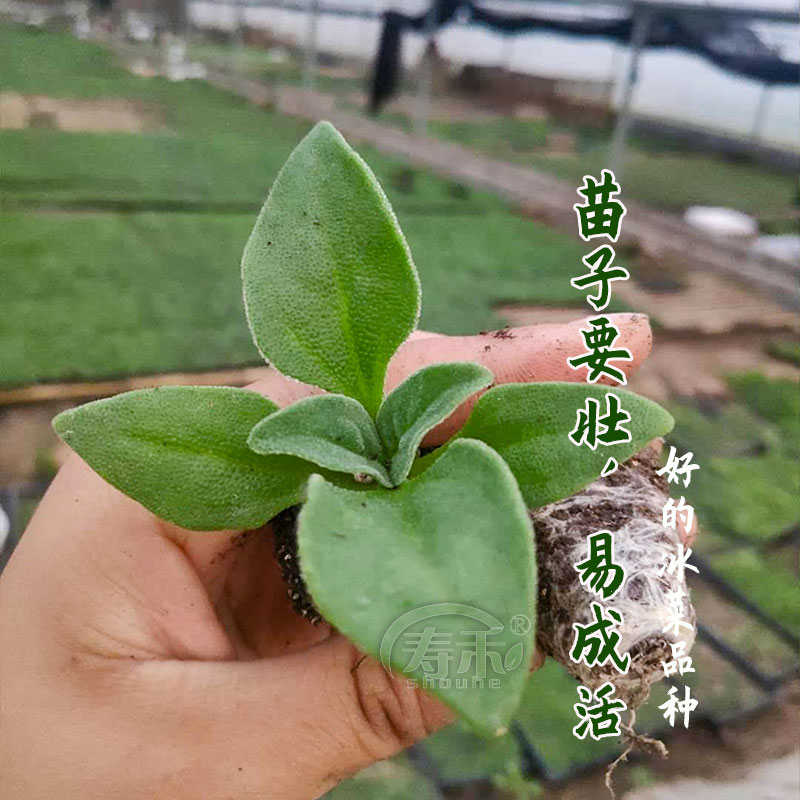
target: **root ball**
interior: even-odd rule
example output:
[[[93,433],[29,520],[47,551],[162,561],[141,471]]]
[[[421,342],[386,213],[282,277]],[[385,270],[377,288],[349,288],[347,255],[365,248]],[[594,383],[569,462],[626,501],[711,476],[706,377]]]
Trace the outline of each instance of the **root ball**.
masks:
[[[648,698],[651,684],[664,677],[661,662],[673,660],[671,645],[685,640],[687,654],[694,637],[694,630],[683,628],[678,636],[671,630],[664,632],[674,614],[669,603],[670,592],[684,591],[682,618],[693,625],[695,617],[685,582],[677,570],[659,575],[668,555],[675,555],[680,541],[678,532],[662,525],[662,511],[668,497],[668,484],[658,474],[657,452],[648,447],[608,476],[598,479],[574,496],[531,512],[536,538],[539,587],[538,608],[538,642],[545,654],[554,658],[582,683],[593,690],[609,680],[616,688],[616,695],[633,710]],[[569,658],[575,639],[573,623],[586,624],[594,620],[591,603],[600,603],[604,610],[612,608],[621,614],[624,621],[615,628],[621,637],[616,649],[620,656],[629,653],[631,660],[627,674],[621,674],[612,663],[590,667]],[[607,601],[582,585],[575,565],[589,556],[588,536],[603,529],[614,534],[614,562],[625,567],[626,583]]]

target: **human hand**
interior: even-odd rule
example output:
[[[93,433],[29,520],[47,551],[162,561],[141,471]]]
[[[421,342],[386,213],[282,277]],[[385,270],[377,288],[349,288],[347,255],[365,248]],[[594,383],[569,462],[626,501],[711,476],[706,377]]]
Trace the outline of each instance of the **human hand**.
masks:
[[[450,721],[452,715],[440,702],[387,675],[382,667],[324,625],[313,627],[291,609],[275,558],[269,525],[255,531],[192,533],[162,521],[106,483],[74,455],[55,478],[0,580],[0,794],[8,800],[181,798],[278,798],[292,800],[317,797],[344,777],[415,742]],[[581,320],[566,325],[541,325],[515,329],[505,336],[447,337],[418,333],[397,352],[386,379],[389,390],[415,370],[432,363],[469,360],[484,364],[494,372],[497,383],[585,379],[566,365],[566,355],[582,351]],[[643,315],[611,315],[620,332],[619,343],[634,355],[624,371],[631,375],[650,351],[650,329]],[[273,373],[252,387],[283,406],[317,390]],[[463,423],[469,410],[464,406],[430,435],[425,444],[442,443]]]

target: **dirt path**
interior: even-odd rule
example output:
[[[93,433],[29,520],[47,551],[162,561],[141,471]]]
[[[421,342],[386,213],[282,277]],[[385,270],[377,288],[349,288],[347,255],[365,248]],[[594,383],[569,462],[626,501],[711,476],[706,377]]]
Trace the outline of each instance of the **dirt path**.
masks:
[[[266,374],[268,367],[264,366],[249,367],[210,371],[183,373],[179,372],[132,376],[114,379],[80,382],[46,383],[7,389],[0,389],[0,407],[26,405],[48,402],[75,401],[111,396],[128,391],[156,386],[175,385],[213,385],[242,386],[257,381]]]
[[[575,215],[572,207],[577,199],[575,186],[529,167],[515,165],[483,155],[468,148],[432,137],[411,134],[357,113],[337,109],[335,95],[291,86],[271,86],[207,65],[206,80],[213,85],[242,97],[256,105],[275,108],[281,113],[310,121],[328,118],[353,142],[366,142],[386,153],[468,184],[493,191],[516,203],[529,215],[577,236]],[[710,270],[758,289],[774,298],[785,308],[800,309],[797,285],[800,267],[771,259],[751,257],[747,244],[725,239],[716,239],[688,225],[679,217],[626,200],[627,214],[620,243],[684,262],[691,269]],[[134,45],[115,43],[115,50],[123,60],[141,62],[141,53]]]
[[[653,347],[650,355],[627,387],[661,403],[677,397],[725,397],[729,392],[725,378],[729,373],[757,371],[769,378],[800,379],[800,371],[797,367],[769,356],[766,351],[768,343],[778,337],[797,337],[797,319],[795,315],[778,308],[757,294],[750,294],[751,302],[739,308],[724,305],[715,309],[713,292],[706,307],[701,300],[687,310],[680,297],[667,300],[655,296],[645,299],[632,297],[639,290],[633,290],[628,300],[631,306],[650,315],[653,328]],[[513,304],[497,306],[497,312],[512,325],[522,325],[571,321],[588,312],[588,308],[553,308]]]
[[[51,420],[56,414],[83,401],[105,397],[136,389],[170,385],[212,385],[243,386],[262,378],[269,369],[265,366],[220,371],[188,373],[176,373],[139,376],[103,381],[41,384],[0,391],[0,486],[29,480],[38,473],[62,462],[68,450],[52,431]]]
[[[263,84],[209,68],[207,79],[214,85],[242,96],[259,105],[274,105],[281,113],[313,121],[327,117],[353,142],[367,142],[382,151],[471,185],[491,190],[517,203],[530,215],[576,235],[576,221],[572,206],[577,198],[575,186],[533,169],[490,158],[465,147],[428,136],[417,136],[357,114],[337,109],[335,95],[289,87],[266,88]],[[785,308],[798,309],[797,282],[800,266],[767,259],[755,259],[748,253],[748,245],[726,239],[715,239],[689,226],[677,216],[654,210],[632,201],[626,201],[627,213],[621,242],[683,262],[691,269],[710,270],[756,288],[774,298]]]
[[[682,279],[684,287],[671,291],[650,291],[637,279],[614,283],[614,290],[627,305],[650,315],[662,328],[671,333],[684,333],[704,335],[722,335],[744,330],[759,332],[799,333],[800,329],[800,314],[787,310],[778,302],[740,286],[713,273],[696,271],[687,273]]]
[[[117,132],[138,132],[157,129],[163,126],[163,122],[153,108],[147,108],[130,100],[118,98],[86,99],[58,98],[39,95],[23,95],[12,92],[0,92],[0,129],[18,130],[30,127],[49,127],[64,131]]]

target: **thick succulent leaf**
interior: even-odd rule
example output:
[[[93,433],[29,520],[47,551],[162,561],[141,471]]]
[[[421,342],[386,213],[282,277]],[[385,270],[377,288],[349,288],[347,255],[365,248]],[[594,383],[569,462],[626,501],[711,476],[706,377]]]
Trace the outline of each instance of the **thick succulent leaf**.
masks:
[[[52,423],[55,430],[100,476],[163,519],[193,530],[245,529],[261,525],[286,508],[299,502],[304,496],[305,481],[314,467],[306,462],[284,456],[259,456],[247,446],[247,437],[255,423],[278,408],[272,402],[255,392],[225,387],[185,387],[178,386],[134,391],[83,405],[58,415]]]
[[[416,325],[420,304],[419,282],[409,249],[386,197],[369,168],[330,123],[319,123],[294,150],[275,182],[245,249],[242,264],[245,306],[251,331],[260,352],[284,373],[332,392],[354,396],[374,415],[380,405],[386,368],[390,357]]]
[[[465,400],[491,383],[493,376],[489,370],[477,364],[468,362],[436,364],[422,369],[411,375],[384,399],[376,419],[377,429],[391,462],[390,473],[393,483],[397,485],[406,479],[424,435],[445,419]]]
[[[510,384],[490,389],[478,401],[459,436],[485,441],[500,454],[511,469],[529,508],[536,508],[572,495],[599,476],[609,457],[614,457],[620,464],[641,449],[650,441],[669,432],[673,426],[672,416],[653,401],[624,390],[587,384],[553,382],[549,383]],[[601,413],[605,413],[605,395],[611,391],[619,396],[621,408],[632,416],[624,427],[631,432],[631,441],[609,445],[599,445],[593,450],[586,445],[576,446],[567,435],[575,428],[578,409],[584,407],[587,397],[600,400]]]
[[[300,561],[307,586],[323,616],[364,651],[423,683],[424,664],[415,667],[404,647],[409,641],[405,636],[432,627],[446,638],[452,657],[445,675],[453,680],[449,687],[439,682],[427,687],[482,732],[496,734],[506,728],[524,689],[536,631],[509,624],[513,616],[522,615],[533,623],[535,616],[535,570],[532,528],[521,496],[509,468],[493,450],[479,441],[461,440],[452,444],[440,460],[422,475],[394,489],[355,493],[332,485],[319,475],[310,477],[307,501],[300,514],[298,534]],[[488,670],[483,688],[472,684],[475,662],[468,662],[468,651],[475,648],[476,631],[493,631],[486,641],[499,654],[494,663],[479,659]],[[456,685],[456,678],[467,680],[467,686]]]
[[[372,419],[359,402],[346,396],[327,394],[307,398],[266,417],[255,426],[249,436],[248,444],[256,453],[290,455],[305,459],[325,468],[354,475],[360,473],[367,474],[388,488],[392,486],[385,466],[381,463],[382,447]]]

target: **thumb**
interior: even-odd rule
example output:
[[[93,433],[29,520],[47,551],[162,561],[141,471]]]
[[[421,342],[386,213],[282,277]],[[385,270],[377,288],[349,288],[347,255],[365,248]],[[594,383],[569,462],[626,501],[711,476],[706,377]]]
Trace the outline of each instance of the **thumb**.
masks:
[[[432,364],[453,361],[473,361],[485,366],[494,373],[494,384],[546,381],[585,381],[586,369],[574,370],[567,364],[567,359],[587,352],[581,329],[589,328],[586,317],[568,323],[531,325],[472,336],[421,338],[406,342],[390,363],[386,383],[389,391],[415,371]],[[620,333],[613,347],[628,348],[633,360],[614,363],[628,376],[635,372],[650,352],[652,336],[647,316],[643,314],[619,313],[606,315]],[[423,444],[434,445],[446,441],[462,426],[477,398],[473,397],[430,433]]]
[[[343,637],[337,635],[305,651],[269,659],[240,662],[182,662],[178,676],[170,678],[188,718],[181,725],[197,725],[196,716],[202,714],[202,728],[214,734],[207,741],[214,766],[212,780],[223,780],[229,795],[294,800],[319,797],[344,778],[377,761],[388,758],[453,721],[455,715],[439,701],[410,686],[404,676],[390,676],[377,661],[363,655]],[[175,662],[145,662],[144,668],[165,673],[175,669]],[[204,702],[198,704],[198,691]]]

